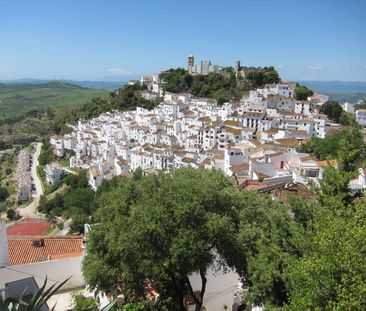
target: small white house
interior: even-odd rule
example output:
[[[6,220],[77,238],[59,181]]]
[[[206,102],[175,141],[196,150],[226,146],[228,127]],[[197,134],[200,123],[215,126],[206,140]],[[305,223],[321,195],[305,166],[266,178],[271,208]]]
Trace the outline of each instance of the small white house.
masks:
[[[54,185],[61,179],[63,172],[63,168],[59,165],[57,163],[53,162],[54,163],[48,164],[46,165],[44,169],[46,177],[46,182],[52,185]]]
[[[359,109],[357,110],[356,111],[356,119],[359,124],[363,126],[366,126],[366,109]]]
[[[345,112],[350,113],[354,113],[355,111],[353,104],[348,102],[344,102],[346,103],[341,104],[342,107]]]

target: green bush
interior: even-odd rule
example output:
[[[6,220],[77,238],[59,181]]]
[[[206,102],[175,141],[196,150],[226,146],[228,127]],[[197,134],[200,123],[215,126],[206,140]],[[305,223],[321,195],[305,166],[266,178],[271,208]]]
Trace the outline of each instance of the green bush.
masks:
[[[313,95],[314,93],[313,91],[305,86],[297,85],[295,89],[295,98],[298,100],[307,100],[308,97]]]
[[[10,195],[10,194],[7,188],[3,187],[0,187],[0,202],[2,202],[6,200]]]
[[[73,311],[94,310],[98,310],[98,305],[97,301],[93,298],[87,298],[80,294],[78,295],[76,295],[73,297],[75,305]],[[94,306],[95,308],[95,309],[93,308]]]
[[[9,209],[6,211],[7,217],[9,220],[14,220],[16,215],[16,213],[14,209]]]

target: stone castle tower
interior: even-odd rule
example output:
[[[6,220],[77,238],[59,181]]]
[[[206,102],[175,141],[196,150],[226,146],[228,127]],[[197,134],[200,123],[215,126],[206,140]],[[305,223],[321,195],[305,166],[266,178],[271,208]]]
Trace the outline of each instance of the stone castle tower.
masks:
[[[194,56],[191,54],[193,53],[189,54],[188,59],[188,70],[189,74],[192,74],[193,73],[194,61]]]

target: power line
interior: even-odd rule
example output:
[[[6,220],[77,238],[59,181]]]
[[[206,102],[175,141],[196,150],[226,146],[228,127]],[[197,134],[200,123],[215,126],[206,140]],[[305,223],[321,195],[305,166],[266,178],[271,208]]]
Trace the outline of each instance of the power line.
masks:
[[[26,275],[34,277],[43,279],[44,280],[48,280],[55,283],[60,283],[60,281],[58,281],[51,279],[46,276],[46,277],[30,273],[26,272],[11,268],[7,267],[4,268],[15,272],[17,272]],[[76,285],[71,282],[68,282],[71,280],[69,280],[65,283],[68,283],[75,287],[75,288],[79,287],[81,287]],[[72,274],[71,277],[72,279]]]
[[[35,274],[28,273],[23,271],[21,271],[7,267],[5,267],[6,269],[26,275],[39,278],[46,280],[50,280],[52,282],[56,283],[60,283],[60,281],[53,280],[47,277],[40,276]],[[69,284],[73,285],[76,288],[81,286],[77,286],[74,284],[68,281],[64,284],[67,284],[69,282]],[[104,304],[104,302],[99,302],[97,305],[98,308]],[[113,302],[109,302],[110,304]]]
[[[217,299],[219,297],[223,296],[232,292],[237,288],[237,285],[233,286],[232,286],[225,289],[215,295],[208,298],[205,302],[206,303],[210,302]]]

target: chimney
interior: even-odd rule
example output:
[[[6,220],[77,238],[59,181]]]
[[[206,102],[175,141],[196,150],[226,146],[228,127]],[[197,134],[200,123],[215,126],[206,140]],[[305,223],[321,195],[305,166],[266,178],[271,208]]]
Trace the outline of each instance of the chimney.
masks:
[[[32,246],[39,247],[43,247],[44,245],[44,240],[42,237],[41,239],[33,240],[32,242]]]
[[[0,267],[8,266],[9,264],[8,245],[7,233],[6,228],[5,221],[1,219],[0,220]]]

